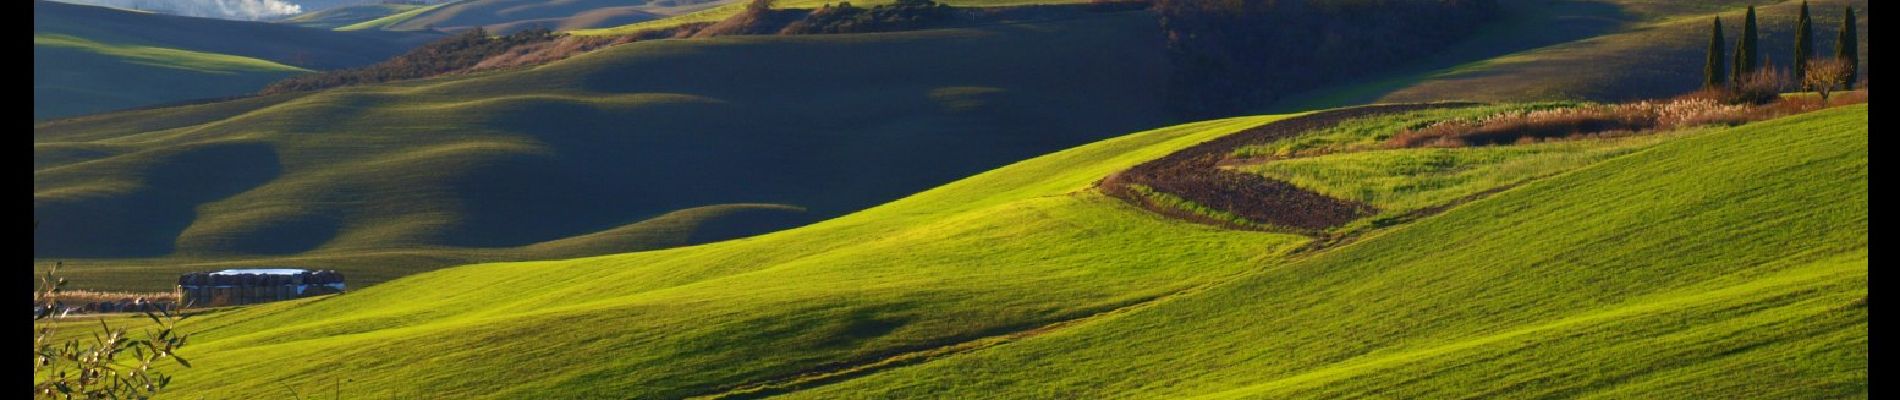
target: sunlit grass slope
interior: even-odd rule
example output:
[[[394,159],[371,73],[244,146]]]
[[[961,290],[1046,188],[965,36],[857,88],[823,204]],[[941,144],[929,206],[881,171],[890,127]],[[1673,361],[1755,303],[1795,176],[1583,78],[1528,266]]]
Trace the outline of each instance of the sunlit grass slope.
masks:
[[[227,310],[194,319],[193,369],[179,371],[178,397],[247,397],[326,390],[342,378],[344,396],[367,398],[455,397],[660,398],[715,395],[819,372],[861,369],[894,354],[968,343],[992,343],[894,368],[866,367],[861,374],[777,393],[808,398],[1406,397],[1815,398],[1864,397],[1866,356],[1867,110],[1864,105],[1672,138],[1640,151],[1529,184],[1339,247],[1288,257],[1305,237],[1214,228],[1158,217],[1090,189],[1100,176],[1278,117],[1254,117],[1204,122],[1128,135],[1009,165],[859,213],[790,231],[696,247],[559,261],[475,265],[420,274],[345,295]]]
[[[711,393],[743,383],[767,380],[833,364],[867,361],[901,350],[918,349],[1037,326],[1146,300],[1248,268],[1251,260],[1283,254],[1306,240],[1300,236],[1229,231],[1157,217],[1091,191],[1092,182],[1114,171],[1217,136],[1276,118],[1253,117],[1200,123],[1130,135],[1013,164],[866,211],[790,231],[696,247],[564,261],[476,265],[421,274],[341,296],[240,310],[195,320],[193,367],[178,377],[179,397],[247,397],[282,392],[281,383],[303,388],[328,387],[331,378],[354,379],[344,387],[345,397],[668,398]]]
[[[331,266],[342,258],[442,249],[516,247],[592,233],[695,207],[745,203],[787,204],[809,210],[797,218],[766,221],[747,231],[793,226],[860,210],[1016,160],[1170,122],[1159,103],[1167,69],[1152,15],[1126,12],[1057,22],[883,34],[721,38],[631,43],[536,68],[330,90],[312,94],[97,116],[35,125],[36,250],[39,258],[116,258],[123,265],[258,261]],[[348,263],[346,272],[372,277],[392,276],[372,268],[418,269],[451,265],[422,258]],[[109,280],[169,282],[176,276],[168,269]],[[374,266],[378,262],[427,265]]]
[[[35,34],[33,51],[35,119],[49,118],[176,101],[234,95],[251,92],[276,80],[309,71],[304,69],[249,57],[149,46],[102,43],[70,36],[53,34]]]
[[[35,34],[34,45],[94,53],[100,56],[123,59],[126,63],[203,73],[235,75],[250,72],[267,73],[274,72],[284,74],[306,72],[310,70],[254,58],[138,45],[122,45],[102,43],[68,35],[56,34]]]
[[[1093,192],[1091,182],[1114,171],[1275,117],[1212,121],[1140,133],[1024,161],[843,218],[764,236],[687,248],[562,261],[474,265],[421,274],[345,295],[225,311],[194,320],[194,369],[179,371],[178,396],[265,396],[290,386],[309,393],[343,377],[346,397],[686,397],[867,365],[894,354],[1027,331],[1022,339],[782,393],[811,398],[974,398],[1491,396],[1793,398],[1865,397],[1866,290],[1866,107],[1854,107],[1686,136],[1521,187],[1340,247],[1287,259],[1304,237],[1213,228],[1158,217]],[[1080,324],[1037,327],[1094,315]]]
[[[1514,189],[1310,258],[1273,263],[1230,284],[1175,298],[1124,316],[794,394],[796,398],[910,398],[955,393],[964,398],[1550,398],[1865,398],[1867,394],[1868,108],[1860,105],[1680,137],[1631,154]]]
[[[407,33],[344,33],[279,24],[184,17],[55,2],[41,0],[33,3],[34,31],[34,114],[35,120],[181,101],[249,94],[273,81],[296,73],[369,64],[400,52],[434,35]]]
[[[1587,140],[1473,148],[1429,148],[1380,150],[1277,161],[1241,168],[1339,198],[1365,202],[1388,212],[1409,211],[1446,204],[1464,198],[1526,182],[1636,151],[1666,140],[1669,136],[1657,135],[1614,139]]]

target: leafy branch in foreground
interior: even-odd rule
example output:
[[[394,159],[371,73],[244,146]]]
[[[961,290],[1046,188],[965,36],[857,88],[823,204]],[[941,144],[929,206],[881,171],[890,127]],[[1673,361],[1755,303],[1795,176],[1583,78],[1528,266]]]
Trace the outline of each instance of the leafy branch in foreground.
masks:
[[[57,296],[68,281],[56,275],[63,263],[57,263],[41,276],[35,290],[35,338],[34,397],[38,399],[147,399],[168,385],[172,379],[155,368],[167,358],[187,368],[192,366],[186,359],[175,354],[175,350],[186,345],[187,337],[176,330],[176,323],[187,318],[168,307],[161,307],[158,313],[144,312],[154,324],[156,329],[146,329],[146,338],[132,339],[124,328],[111,328],[101,317],[99,331],[92,333],[92,343],[86,344],[78,337],[58,343],[53,338],[59,326],[47,320],[66,308]],[[131,359],[122,359],[129,351]]]

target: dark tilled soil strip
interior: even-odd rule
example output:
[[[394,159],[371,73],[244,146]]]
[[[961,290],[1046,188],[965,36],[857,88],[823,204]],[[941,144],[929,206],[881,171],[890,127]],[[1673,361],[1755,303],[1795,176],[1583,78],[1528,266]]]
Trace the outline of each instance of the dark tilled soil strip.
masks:
[[[1216,168],[1235,149],[1241,146],[1289,138],[1305,132],[1331,127],[1347,120],[1374,115],[1438,108],[1470,106],[1477,103],[1431,103],[1415,104],[1374,105],[1325,111],[1276,121],[1209,141],[1134,167],[1106,178],[1097,184],[1108,194],[1145,209],[1188,220],[1233,228],[1254,229],[1151,203],[1131,186],[1140,185],[1238,216],[1255,223],[1313,234],[1377,213],[1377,209],[1368,204],[1331,197],[1259,175]]]

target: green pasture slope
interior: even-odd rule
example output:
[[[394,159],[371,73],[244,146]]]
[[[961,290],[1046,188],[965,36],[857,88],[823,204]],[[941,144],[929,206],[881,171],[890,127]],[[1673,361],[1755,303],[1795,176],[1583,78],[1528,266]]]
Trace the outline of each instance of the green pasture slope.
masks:
[[[1866,396],[1867,107],[1858,105],[1731,128],[1692,132],[1316,252],[1295,252],[1305,237],[1216,228],[1157,217],[1091,190],[1094,181],[1116,170],[1278,117],[1232,118],[1138,133],[1023,161],[845,217],[788,231],[695,247],[571,260],[473,265],[418,274],[345,295],[227,310],[191,320],[193,369],[178,371],[177,396],[225,397],[326,390],[341,377],[345,396],[369,398],[444,397],[638,397],[782,394],[806,398],[904,398],[954,395],[960,398],[1327,398],[1350,397],[1842,398]]]
[[[254,91],[282,78],[312,71],[256,58],[152,46],[103,43],[73,36],[57,34],[36,34],[34,38],[34,110],[36,119],[65,116],[184,100],[236,95]]]
[[[1363,202],[1390,213],[1405,212],[1437,206],[1552,175],[1639,150],[1682,133],[1673,133],[1613,139],[1558,142],[1475,148],[1431,148],[1380,150],[1284,160],[1243,168],[1333,197]]]
[[[1242,269],[1251,260],[1283,253],[1304,241],[1299,236],[1220,230],[1158,218],[1087,190],[1100,176],[1203,140],[1275,118],[1255,117],[1194,124],[1119,138],[1018,163],[849,216],[789,231],[695,247],[576,260],[481,265],[413,276],[337,297],[243,309],[190,322],[201,328],[194,368],[178,379],[181,397],[282,391],[258,366],[275,365],[287,384],[317,386],[346,362],[351,370],[345,396],[379,397],[549,396],[670,397],[705,393],[724,384],[764,379],[835,361],[876,358],[883,353],[990,335],[1136,303]],[[528,375],[510,365],[515,357],[547,357]],[[455,342],[504,339],[513,349],[462,347]]]
[[[467,250],[515,248],[623,227],[680,210],[727,204],[782,204],[809,210],[795,215],[717,223],[726,234],[699,235],[700,242],[804,224],[872,206],[1007,163],[1122,133],[1175,123],[1159,103],[1168,68],[1152,16],[1138,11],[1055,22],[883,34],[739,37],[633,43],[538,67],[203,105],[98,115],[35,125],[36,259],[69,261],[79,287],[136,289],[165,288],[180,271],[252,262],[341,268],[356,286],[428,268],[474,262],[606,254],[664,247],[635,240],[558,247],[602,249],[593,253],[513,253],[522,257],[474,255]]]
[[[1691,135],[1505,192],[1334,250],[1265,266],[1229,284],[1163,302],[1141,312],[799,394],[812,398],[902,397],[933,393],[983,393],[996,397],[1339,398],[1344,397],[1865,398],[1867,385],[1867,107],[1861,105]]]
[[[34,119],[38,120],[183,101],[251,94],[274,80],[296,74],[370,64],[395,55],[436,35],[411,33],[344,33],[279,24],[184,17],[37,0],[33,3],[34,31]]]

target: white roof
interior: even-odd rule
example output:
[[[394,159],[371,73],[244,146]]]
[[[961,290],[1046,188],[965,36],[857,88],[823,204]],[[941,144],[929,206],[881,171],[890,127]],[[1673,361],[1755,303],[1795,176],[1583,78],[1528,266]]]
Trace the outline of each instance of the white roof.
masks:
[[[229,269],[213,272],[212,275],[231,275],[250,274],[273,275],[294,275],[303,273],[309,271],[302,269],[274,268],[266,268],[262,269]]]

